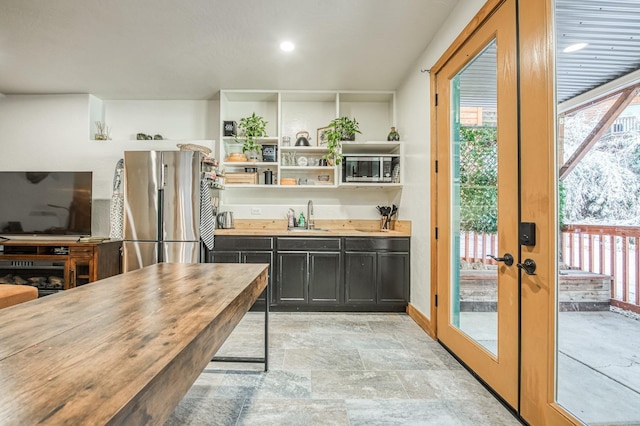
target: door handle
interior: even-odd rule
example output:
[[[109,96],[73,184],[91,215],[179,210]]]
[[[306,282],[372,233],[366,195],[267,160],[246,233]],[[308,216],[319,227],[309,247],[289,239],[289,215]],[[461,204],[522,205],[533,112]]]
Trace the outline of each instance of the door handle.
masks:
[[[522,263],[518,263],[517,266],[518,268],[523,270],[527,275],[536,275],[535,272],[537,266],[534,260],[530,259],[524,259],[526,260]]]
[[[487,256],[498,262],[504,262],[506,266],[512,266],[514,262],[514,259],[512,255],[508,253],[505,253],[503,257],[497,257],[493,255],[489,254]]]

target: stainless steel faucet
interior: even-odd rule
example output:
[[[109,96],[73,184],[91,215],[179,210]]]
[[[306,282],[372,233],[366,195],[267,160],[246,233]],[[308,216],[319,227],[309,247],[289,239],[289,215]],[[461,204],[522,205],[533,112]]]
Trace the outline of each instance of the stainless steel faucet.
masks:
[[[307,206],[307,217],[306,228],[309,229],[315,229],[315,222],[314,217],[313,204],[312,200],[309,200]]]

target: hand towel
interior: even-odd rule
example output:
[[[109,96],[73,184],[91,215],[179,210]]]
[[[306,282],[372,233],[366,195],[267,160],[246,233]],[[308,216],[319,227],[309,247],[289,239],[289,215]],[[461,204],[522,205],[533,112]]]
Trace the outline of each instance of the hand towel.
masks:
[[[211,192],[207,180],[203,178],[201,181],[200,202],[200,230],[201,238],[205,245],[210,250],[212,250],[214,246],[214,231],[215,225],[211,205]]]

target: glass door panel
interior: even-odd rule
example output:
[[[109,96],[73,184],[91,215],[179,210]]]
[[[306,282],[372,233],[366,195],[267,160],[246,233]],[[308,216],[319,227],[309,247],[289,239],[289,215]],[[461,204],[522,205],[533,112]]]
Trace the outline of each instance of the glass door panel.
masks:
[[[640,101],[638,77],[628,72],[638,69],[638,44],[633,48],[636,53],[619,54],[637,35],[637,28],[619,24],[622,16],[626,22],[640,22],[640,2],[603,2],[591,11],[573,7],[565,0],[555,1],[556,64],[557,123],[557,164],[556,185],[559,196],[558,276],[554,312],[557,318],[556,355],[556,402],[586,425],[640,425],[640,257],[639,252],[640,224]],[[574,50],[576,41],[586,43],[581,50]],[[593,70],[584,75],[581,70]]]
[[[451,187],[452,211],[450,237],[452,242],[450,323],[494,355],[497,355],[497,306],[499,302],[497,288],[498,276],[497,262],[489,256],[497,257],[497,200],[498,186],[497,127],[498,119],[497,112],[496,41],[494,40],[451,80],[451,127],[452,142]]]

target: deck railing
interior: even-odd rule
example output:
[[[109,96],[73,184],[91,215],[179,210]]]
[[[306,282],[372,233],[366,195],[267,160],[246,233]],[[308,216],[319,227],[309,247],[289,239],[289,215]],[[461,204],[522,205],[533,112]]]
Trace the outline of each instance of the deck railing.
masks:
[[[640,226],[613,226],[572,224],[564,227],[562,235],[562,262],[570,266],[583,270],[612,276],[611,295],[611,304],[620,308],[640,313],[640,252],[637,245],[640,240]]]
[[[561,243],[561,262],[570,267],[594,273],[610,275],[612,279],[611,286],[611,304],[620,308],[640,313],[640,252],[638,248],[640,240],[640,226],[617,226],[583,225],[573,224],[563,227]],[[461,232],[460,241],[460,254],[462,260],[470,263],[481,262],[487,264],[496,264],[492,259],[486,258],[487,254],[499,255],[496,235],[470,232]]]
[[[478,263],[493,264],[497,263],[486,255],[490,255],[499,256],[497,234],[477,233],[470,231],[461,231],[460,240],[460,247],[462,260],[469,263]]]

